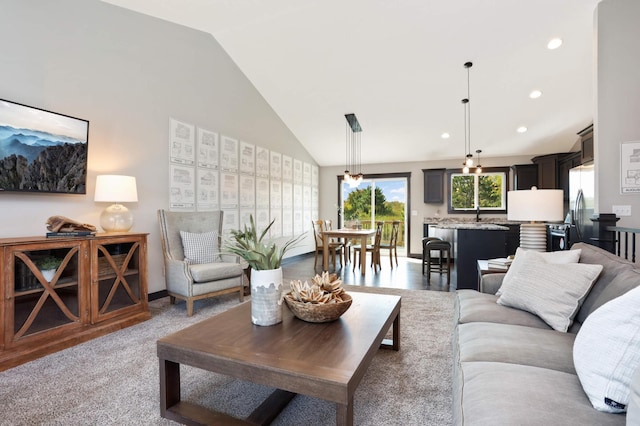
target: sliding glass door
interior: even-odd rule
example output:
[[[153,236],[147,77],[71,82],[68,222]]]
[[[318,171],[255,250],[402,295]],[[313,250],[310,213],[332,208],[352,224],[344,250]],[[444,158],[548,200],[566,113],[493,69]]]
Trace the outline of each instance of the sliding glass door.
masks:
[[[343,180],[339,178],[340,188],[340,209],[342,213],[341,226],[351,227],[358,226],[369,229],[374,228],[377,221],[384,221],[382,242],[387,244],[391,235],[392,221],[399,221],[400,225],[397,245],[398,255],[407,255],[407,230],[408,193],[409,175],[388,174],[390,175],[376,175],[372,177],[367,176],[356,186],[352,186]]]

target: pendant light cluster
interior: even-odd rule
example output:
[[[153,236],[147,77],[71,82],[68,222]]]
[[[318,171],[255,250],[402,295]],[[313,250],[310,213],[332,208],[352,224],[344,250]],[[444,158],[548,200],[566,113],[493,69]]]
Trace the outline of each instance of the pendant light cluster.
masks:
[[[343,179],[352,187],[356,187],[362,182],[363,178],[361,159],[361,135],[362,129],[355,114],[351,113],[352,114],[345,114],[346,122],[346,153],[345,170]]]
[[[470,95],[470,69],[474,64],[471,62],[467,62],[463,65],[467,70],[467,97],[460,102],[463,104],[464,114],[464,122],[465,134],[464,136],[465,144],[464,148],[465,156],[463,163],[463,173],[468,174],[474,163],[473,159],[473,155],[471,152],[471,108]],[[475,172],[479,174],[482,170],[480,163],[480,156],[481,150],[476,150],[477,158],[477,163]]]

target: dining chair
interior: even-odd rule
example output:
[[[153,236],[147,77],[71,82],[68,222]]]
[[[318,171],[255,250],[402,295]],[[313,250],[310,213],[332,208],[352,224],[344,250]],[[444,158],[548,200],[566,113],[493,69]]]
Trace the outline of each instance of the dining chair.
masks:
[[[384,222],[379,220],[376,224],[376,232],[374,235],[374,239],[373,244],[369,244],[365,247],[367,253],[371,253],[371,267],[372,265],[377,273],[377,268],[381,269],[380,256],[380,248],[382,233]],[[354,255],[353,270],[355,270],[355,266],[359,264],[358,257],[360,253],[361,249],[361,244],[357,244],[352,246],[354,251]]]
[[[326,226],[325,220],[317,220],[312,222],[314,232],[315,246],[315,250],[314,269],[316,268],[318,257],[323,251],[324,247],[323,240],[324,237],[323,232]],[[334,269],[336,268],[336,257],[339,256],[340,267],[342,264],[342,251],[344,246],[341,242],[329,240],[329,253],[333,254],[332,261]]]
[[[351,241],[346,238],[344,242],[339,239],[333,238],[332,237],[331,242],[339,243],[343,243],[343,259],[345,264],[350,261],[351,255],[350,257],[351,247]],[[325,230],[332,230],[333,228],[331,219],[325,219]]]
[[[380,246],[380,250],[389,250],[389,256],[391,268],[393,268],[393,258],[395,257],[396,266],[398,266],[397,253],[397,242],[399,233],[399,229],[400,221],[393,221],[392,224],[390,239],[388,243],[383,243],[381,242]]]

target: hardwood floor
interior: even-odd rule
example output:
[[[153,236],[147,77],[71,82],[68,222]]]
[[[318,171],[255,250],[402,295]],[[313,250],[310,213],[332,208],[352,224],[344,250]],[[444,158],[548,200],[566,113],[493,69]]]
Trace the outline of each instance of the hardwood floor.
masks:
[[[359,266],[353,272],[351,263],[341,266],[337,265],[335,272],[330,262],[328,271],[337,273],[344,284],[377,287],[386,287],[406,289],[418,289],[440,291],[455,291],[456,285],[456,269],[454,264],[451,268],[451,284],[448,286],[446,275],[432,273],[430,283],[427,282],[427,276],[422,274],[421,259],[416,259],[404,257],[398,257],[398,265],[390,269],[389,257],[383,255],[381,259],[382,268],[376,273],[371,266],[367,266],[365,277],[361,275]],[[322,261],[319,257],[317,266],[314,270],[314,252],[286,260],[282,264],[284,281],[288,284],[293,279],[307,280],[322,272]],[[370,265],[370,254],[367,259],[367,265]]]

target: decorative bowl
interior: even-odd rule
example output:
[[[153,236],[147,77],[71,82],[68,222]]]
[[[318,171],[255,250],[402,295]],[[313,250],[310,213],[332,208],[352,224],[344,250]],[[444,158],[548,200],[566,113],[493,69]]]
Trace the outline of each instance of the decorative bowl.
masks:
[[[335,303],[319,303],[301,302],[294,299],[290,292],[284,296],[285,302],[294,315],[301,320],[313,323],[319,323],[330,322],[336,320],[344,313],[348,310],[352,303],[352,297],[345,293],[341,296],[344,301]]]

